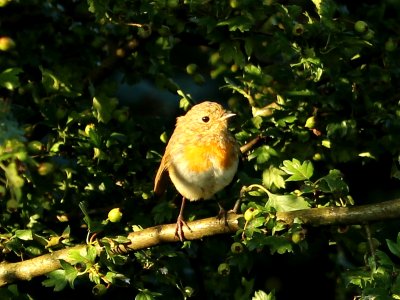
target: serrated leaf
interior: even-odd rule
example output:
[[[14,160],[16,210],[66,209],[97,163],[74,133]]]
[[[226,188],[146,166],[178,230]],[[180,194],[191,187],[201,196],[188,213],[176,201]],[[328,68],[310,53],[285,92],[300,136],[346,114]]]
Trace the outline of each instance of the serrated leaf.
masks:
[[[75,287],[74,286],[74,281],[78,275],[78,271],[72,265],[67,262],[63,260],[60,260],[60,263],[65,272],[64,275],[65,279],[67,280],[70,285],[71,288]]]
[[[97,256],[97,251],[95,246],[89,245],[87,247],[87,253],[86,257],[90,262],[94,263]]]
[[[286,174],[281,170],[272,166],[271,165],[268,169],[264,170],[263,175],[262,174],[263,185],[267,187],[269,189],[274,186],[278,188],[284,188],[285,186],[285,181],[282,175]]]
[[[87,248],[83,248],[81,249],[76,249],[69,251],[68,255],[68,259],[71,264],[74,265],[78,263],[84,262],[85,264],[88,260],[87,255]]]
[[[130,284],[130,279],[125,276],[122,274],[114,272],[107,272],[107,273],[103,279],[107,281],[108,282],[112,283],[123,282],[126,284]]]
[[[249,160],[256,158],[258,164],[261,164],[267,162],[271,157],[272,156],[278,156],[278,153],[271,147],[267,145],[263,145],[263,146],[256,148],[248,157]]]
[[[274,292],[272,292],[268,294],[261,290],[257,290],[252,298],[252,300],[274,300],[275,298]]]
[[[283,166],[281,167],[281,171],[282,170],[289,175],[292,175],[285,181],[296,181],[307,180],[311,178],[313,174],[314,169],[312,164],[311,162],[307,160],[302,163],[301,164],[299,160],[296,159],[291,160],[293,161],[286,160],[283,162]]]
[[[340,171],[333,169],[335,170],[330,170],[329,174],[323,177],[319,180],[318,187],[322,192],[329,193],[348,193],[349,189],[348,186],[343,180],[342,173],[341,175]]]
[[[218,23],[217,26],[228,26],[229,30],[230,31],[234,31],[238,30],[241,32],[245,32],[251,29],[252,25],[253,25],[253,21],[249,16],[241,15],[240,15]]]
[[[268,200],[266,204],[266,208],[268,209],[273,208],[277,211],[291,211],[305,209],[310,208],[310,204],[302,197],[301,197],[294,195],[278,195],[268,192],[269,199]]]
[[[48,287],[54,287],[54,291],[60,291],[64,289],[67,284],[67,281],[65,277],[65,270],[56,270],[47,274],[48,279],[44,280],[42,283],[43,286]]]
[[[293,252],[292,243],[287,239],[283,237],[273,236],[268,236],[265,240],[263,244],[269,246],[271,254],[273,254],[276,252],[279,254],[283,254],[289,252]]]
[[[247,227],[250,229],[255,228],[257,228],[263,226],[264,222],[266,221],[265,217],[257,217],[255,218],[254,218],[249,222]]]

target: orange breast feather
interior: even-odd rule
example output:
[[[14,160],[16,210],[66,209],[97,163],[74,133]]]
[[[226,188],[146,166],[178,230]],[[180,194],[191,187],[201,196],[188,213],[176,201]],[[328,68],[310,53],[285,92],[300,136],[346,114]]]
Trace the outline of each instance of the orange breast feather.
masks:
[[[206,171],[213,167],[220,168],[228,168],[232,163],[234,156],[231,152],[226,149],[221,147],[219,143],[213,142],[215,143],[208,143],[205,145],[200,145],[186,146],[184,149],[184,157],[187,162],[187,165],[192,172],[201,172]]]

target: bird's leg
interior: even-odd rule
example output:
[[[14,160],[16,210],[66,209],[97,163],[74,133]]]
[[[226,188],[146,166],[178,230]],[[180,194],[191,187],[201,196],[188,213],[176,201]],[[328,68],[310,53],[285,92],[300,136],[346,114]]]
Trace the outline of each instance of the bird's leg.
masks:
[[[225,223],[225,226],[229,227],[229,225],[227,221],[227,217],[228,213],[234,213],[236,214],[239,208],[241,202],[239,198],[235,203],[234,207],[228,211],[227,211],[223,208],[219,202],[217,202],[217,203],[219,207],[219,211],[217,217],[219,220],[223,218]]]
[[[183,243],[184,238],[183,227],[184,224],[190,231],[192,231],[191,229],[186,222],[183,217],[183,213],[185,205],[186,199],[185,197],[182,197],[182,202],[179,214],[177,220],[176,225],[176,229],[175,234]]]
[[[219,213],[218,211],[217,218],[220,219],[225,218],[226,220],[227,213],[225,209],[224,209],[220,203],[221,202],[217,202],[219,209]]]
[[[228,227],[229,227],[229,225],[227,221],[227,213],[228,213],[222,206],[218,201],[217,203],[219,207],[219,211],[217,217],[219,220],[223,219],[224,221],[224,225]]]

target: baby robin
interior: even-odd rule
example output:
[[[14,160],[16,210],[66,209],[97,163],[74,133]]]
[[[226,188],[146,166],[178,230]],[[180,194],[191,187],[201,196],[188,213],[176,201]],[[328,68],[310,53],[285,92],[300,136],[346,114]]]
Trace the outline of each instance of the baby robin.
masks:
[[[206,101],[194,106],[183,116],[177,118],[176,127],[168,143],[155,178],[154,191],[159,195],[164,192],[169,173],[170,179],[183,198],[176,226],[176,234],[182,242],[184,238],[182,226],[187,225],[183,217],[183,212],[186,199],[193,201],[202,199],[206,200],[225,187],[231,182],[237,170],[239,158],[239,146],[228,130],[228,119],[236,114],[227,111],[218,103]]]

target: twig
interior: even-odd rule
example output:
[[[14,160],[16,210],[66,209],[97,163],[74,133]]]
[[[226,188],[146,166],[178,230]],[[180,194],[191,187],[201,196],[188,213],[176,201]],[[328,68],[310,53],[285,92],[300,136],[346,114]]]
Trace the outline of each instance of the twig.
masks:
[[[249,142],[242,146],[240,148],[241,153],[244,154],[248,152],[260,141],[262,137],[260,136],[258,136],[253,139],[249,141]]]

